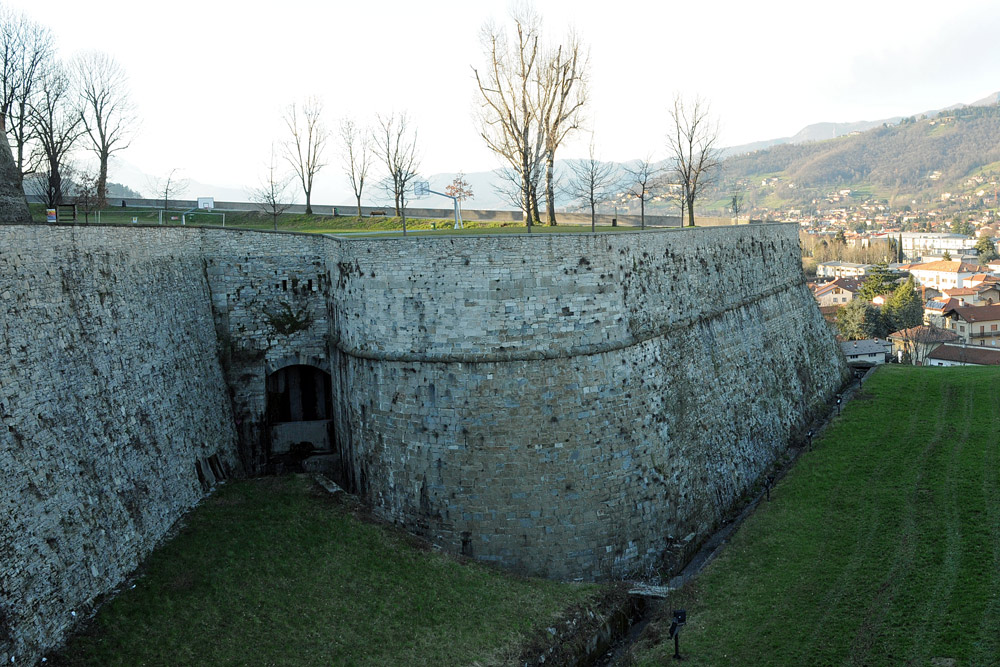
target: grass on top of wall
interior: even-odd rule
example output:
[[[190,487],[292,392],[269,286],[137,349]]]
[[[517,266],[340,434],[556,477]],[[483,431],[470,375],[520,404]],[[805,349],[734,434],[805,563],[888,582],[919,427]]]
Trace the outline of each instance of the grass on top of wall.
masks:
[[[278,231],[342,234],[355,233],[374,233],[378,236],[402,236],[402,221],[400,217],[382,216],[373,217],[314,215],[287,213],[279,216],[277,227]],[[417,234],[448,235],[512,233],[528,233],[526,225],[520,222],[501,221],[464,221],[464,229],[454,230],[454,219],[407,218],[407,231]],[[159,224],[161,217],[159,209],[141,208],[111,208],[101,212],[101,224],[131,224],[134,217],[139,224]],[[272,217],[253,211],[226,211],[224,224],[228,228],[262,230],[267,231],[275,229]],[[532,228],[532,233],[590,233],[590,224],[560,224],[553,226],[537,222]],[[208,214],[195,212],[185,215],[185,224],[192,226],[223,226],[221,213]],[[635,226],[597,224],[595,228],[598,232],[641,231]],[[180,226],[182,212],[170,210],[162,214],[163,225]],[[45,206],[31,203],[30,208],[34,222],[45,222]],[[85,215],[82,211],[78,213],[78,224],[97,223],[96,214]],[[647,230],[668,228],[647,226]],[[675,230],[683,228],[670,227]]]
[[[434,551],[398,530],[358,518],[360,507],[351,497],[328,495],[305,476],[233,481],[219,488],[186,517],[178,534],[149,557],[138,578],[98,612],[88,629],[71,639],[63,653],[49,658],[49,665],[441,665],[498,664],[516,658],[526,638],[535,638],[568,609],[597,597],[603,588],[516,577]]]
[[[894,366],[881,368],[771,493],[771,503],[762,503],[708,568],[664,604],[663,617],[649,627],[641,644],[634,648],[635,665],[664,665],[673,654],[673,642],[667,635],[672,609],[686,608],[689,620],[680,637],[681,654],[689,665],[997,665],[1000,644],[1000,368],[920,368]]]

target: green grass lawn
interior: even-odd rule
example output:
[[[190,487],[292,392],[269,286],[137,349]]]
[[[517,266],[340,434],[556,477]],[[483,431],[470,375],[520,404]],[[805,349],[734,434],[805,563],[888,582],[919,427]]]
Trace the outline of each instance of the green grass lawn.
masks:
[[[780,484],[702,574],[668,600],[665,609],[687,608],[689,622],[681,637],[681,653],[692,665],[996,665],[1000,659],[1000,456],[1000,370],[981,368],[921,368],[890,366],[880,370]],[[666,632],[669,619],[655,623],[636,652],[638,665],[663,665],[674,651]]]
[[[524,639],[535,637],[571,607],[594,598],[602,588],[513,577],[474,563],[466,563],[431,550],[401,532],[354,516],[363,510],[349,497],[328,495],[305,477],[281,477],[227,483],[188,515],[179,534],[149,557],[135,583],[102,608],[89,629],[72,639],[63,654],[50,657],[49,664],[117,665],[439,665],[497,664],[516,658]]]
[[[381,237],[402,236],[402,220],[398,217],[383,216],[373,217],[282,214],[278,221],[278,230],[304,233],[361,234],[374,232]],[[453,230],[454,219],[407,218],[407,231],[423,235],[438,235],[521,234],[529,232],[522,222],[464,221],[465,229]],[[131,224],[134,216],[139,224],[159,224],[160,215],[158,209],[112,208],[101,211],[101,224]],[[244,211],[227,211],[225,215],[225,227],[239,229],[274,230],[273,219],[258,212]],[[590,225],[561,225],[551,226],[543,223],[532,225],[532,233],[590,233]],[[223,226],[221,215],[194,212],[186,216],[186,224],[193,226]],[[639,227],[622,225],[616,227],[598,224],[595,229],[599,232],[641,231]],[[179,226],[182,211],[168,211],[163,213],[164,225]],[[45,222],[45,206],[31,203],[30,208],[34,222]],[[82,210],[78,215],[78,223],[97,223],[97,216],[91,213],[86,221]],[[646,227],[651,231],[665,227]]]

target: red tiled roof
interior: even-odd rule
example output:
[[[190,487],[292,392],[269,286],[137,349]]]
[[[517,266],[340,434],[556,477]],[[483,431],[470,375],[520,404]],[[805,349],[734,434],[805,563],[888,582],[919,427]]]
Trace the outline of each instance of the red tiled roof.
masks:
[[[1000,320],[1000,303],[995,305],[973,306],[967,306],[954,308],[947,312],[949,313],[953,312],[960,318],[969,323]]]
[[[979,268],[978,266],[957,261],[946,261],[942,260],[920,264],[915,264],[905,265],[904,269],[910,271],[918,270],[946,272],[951,273],[975,273]]]
[[[990,348],[979,346],[966,346],[946,345],[942,344],[927,356],[927,360],[934,359],[980,365],[1000,365],[1000,349]]]
[[[887,336],[888,339],[897,340],[910,340],[921,343],[947,342],[948,341],[958,340],[959,336],[954,332],[938,327],[933,327],[925,325],[910,328],[894,332]]]

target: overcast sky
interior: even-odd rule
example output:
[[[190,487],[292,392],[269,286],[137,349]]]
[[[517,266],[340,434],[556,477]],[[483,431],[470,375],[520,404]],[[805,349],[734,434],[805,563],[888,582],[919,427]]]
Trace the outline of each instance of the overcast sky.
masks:
[[[484,64],[478,33],[487,19],[508,23],[509,2],[457,0],[321,2],[300,0],[228,2],[177,0],[166,3],[94,0],[13,0],[5,3],[52,29],[64,59],[81,49],[98,48],[112,54],[129,72],[133,97],[143,119],[131,146],[120,156],[149,174],[163,174],[176,167],[190,178],[225,186],[252,186],[260,179],[272,143],[284,139],[281,112],[291,102],[315,94],[324,100],[330,126],[346,114],[365,124],[378,112],[407,111],[418,130],[422,173],[493,170],[499,164],[479,139],[472,116],[476,88],[470,67]],[[675,91],[707,98],[720,122],[724,146],[791,135],[812,122],[869,120],[914,113],[981,98],[1000,89],[1000,2],[972,0],[950,3],[909,1],[771,2],[714,2],[545,0],[536,3],[549,39],[559,39],[573,26],[591,49],[590,124],[599,158],[623,161],[648,155],[662,159],[670,102]],[[313,202],[349,201],[339,159],[331,150],[329,166],[318,175]],[[565,145],[560,157],[583,157],[590,134]]]

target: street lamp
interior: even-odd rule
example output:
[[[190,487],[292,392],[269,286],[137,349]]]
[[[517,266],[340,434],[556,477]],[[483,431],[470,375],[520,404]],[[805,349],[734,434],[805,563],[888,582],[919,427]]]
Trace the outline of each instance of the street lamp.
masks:
[[[842,396],[838,393],[836,403],[838,411],[838,416],[840,416],[841,412]]]
[[[672,659],[679,660],[683,659],[679,652],[679,636],[681,628],[686,624],[686,609],[673,610],[673,619],[669,631],[669,636],[673,638],[675,643],[675,652]]]

